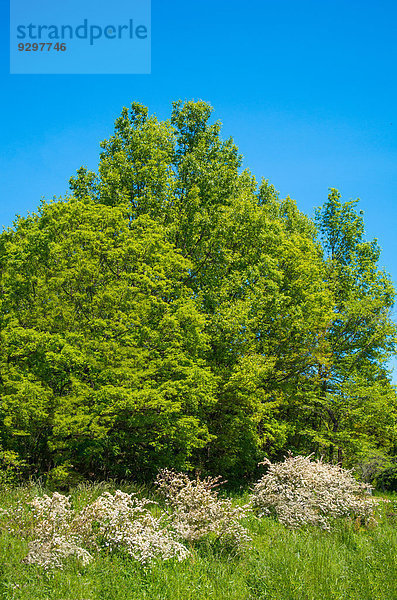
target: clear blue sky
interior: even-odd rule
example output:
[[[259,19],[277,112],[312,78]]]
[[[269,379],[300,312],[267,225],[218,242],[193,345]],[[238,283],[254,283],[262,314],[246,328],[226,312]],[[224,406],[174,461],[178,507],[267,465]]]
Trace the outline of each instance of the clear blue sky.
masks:
[[[225,136],[232,135],[245,158],[245,164],[258,177],[267,177],[282,194],[295,198],[300,209],[309,214],[326,199],[328,187],[338,187],[344,199],[361,198],[368,238],[377,237],[383,250],[381,262],[397,284],[397,7],[396,1],[350,0],[248,0],[242,3],[231,0],[152,0],[152,71],[150,75],[9,75],[8,8],[4,1],[1,10],[1,187],[0,224],[8,226],[16,213],[23,214],[36,208],[41,197],[60,196],[68,190],[68,178],[83,164],[95,170],[98,161],[99,141],[109,136],[122,106],[136,100],[145,104],[161,118],[168,117],[173,99],[205,99],[215,107],[215,117],[223,122]],[[115,12],[118,6],[129,3],[114,1]]]

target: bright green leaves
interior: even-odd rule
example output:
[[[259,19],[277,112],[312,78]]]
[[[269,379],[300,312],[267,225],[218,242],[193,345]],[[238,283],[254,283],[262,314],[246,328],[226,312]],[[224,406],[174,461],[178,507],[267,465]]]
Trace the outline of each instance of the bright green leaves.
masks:
[[[396,397],[383,366],[395,343],[395,327],[389,316],[395,293],[388,276],[378,269],[378,243],[365,241],[362,215],[355,212],[355,202],[343,203],[335,189],[317,216],[323,248],[312,220],[300,212],[291,198],[282,199],[267,179],[258,186],[249,170],[241,171],[241,158],[232,139],[221,140],[219,122],[211,123],[212,107],[204,102],[174,102],[170,120],[161,122],[136,102],[116,120],[114,135],[102,143],[98,174],[81,168],[70,182],[74,197],[42,205],[37,215],[17,219],[14,229],[0,235],[1,312],[0,388],[0,437],[3,446],[46,469],[63,463],[85,474],[148,477],[160,466],[213,469],[235,479],[253,471],[264,453],[272,456],[291,448],[299,452],[328,452],[330,458],[352,460],[367,448],[389,450],[395,438]]]
[[[203,446],[211,438],[203,421],[207,409],[214,401],[214,379],[202,358],[208,343],[204,329],[205,317],[197,311],[192,291],[184,284],[190,265],[165,239],[160,227],[147,216],[131,219],[131,215],[123,206],[115,207],[71,200],[41,207],[41,214],[9,236],[6,249],[9,262],[4,262],[3,290],[5,321],[2,336],[2,372],[7,402],[3,403],[4,424],[15,421],[22,427],[27,418],[18,413],[12,400],[17,392],[26,402],[35,426],[43,418],[52,430],[50,447],[70,456],[75,464],[93,468],[107,447],[106,467],[111,473],[113,457],[108,447],[116,447],[126,462],[133,461],[137,469],[164,463],[159,456],[167,438],[170,446],[175,445],[181,467],[195,448]],[[32,388],[33,382],[39,392],[31,392],[31,403],[18,382],[20,378]],[[18,274],[34,272],[34,283],[19,281]]]
[[[339,460],[346,453],[349,460],[368,449],[393,445],[395,438],[395,421],[397,414],[397,401],[395,391],[390,383],[385,365],[395,348],[396,328],[390,316],[395,291],[389,277],[377,265],[380,253],[376,240],[369,242],[365,241],[362,211],[357,214],[354,209],[356,201],[341,203],[339,191],[331,189],[328,200],[322,208],[316,212],[325,252],[326,281],[333,298],[333,315],[325,333],[330,355],[330,366],[323,371],[320,400],[323,425],[331,432],[324,437],[329,441],[322,443],[323,449],[328,447],[331,460],[337,447]],[[379,427],[385,417],[392,426]]]

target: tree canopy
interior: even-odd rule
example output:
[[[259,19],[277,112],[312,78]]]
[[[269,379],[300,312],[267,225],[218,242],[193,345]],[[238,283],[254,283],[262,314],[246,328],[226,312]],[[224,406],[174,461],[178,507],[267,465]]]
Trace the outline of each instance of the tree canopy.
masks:
[[[212,107],[205,102],[174,102],[171,118],[163,123],[136,102],[116,120],[114,135],[102,143],[98,173],[81,168],[70,181],[72,195],[59,200],[43,202],[36,213],[19,219],[0,235],[0,443],[3,450],[15,452],[31,472],[45,473],[60,467],[83,476],[147,478],[163,466],[221,472],[233,479],[251,475],[259,458],[279,456],[287,450],[311,451],[351,465],[372,452],[393,454],[396,443],[396,392],[387,369],[387,360],[395,350],[396,330],[390,316],[395,293],[389,276],[378,268],[379,245],[365,240],[363,219],[354,202],[344,202],[333,188],[314,222],[302,213],[291,198],[282,199],[267,179],[258,184],[250,172],[241,168],[242,160],[232,139],[222,140],[220,122],[211,123]]]

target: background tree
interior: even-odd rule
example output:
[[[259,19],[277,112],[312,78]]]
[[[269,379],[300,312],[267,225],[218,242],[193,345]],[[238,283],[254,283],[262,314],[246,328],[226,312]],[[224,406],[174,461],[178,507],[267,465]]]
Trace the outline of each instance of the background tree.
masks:
[[[389,276],[378,267],[380,250],[376,240],[369,242],[364,240],[364,224],[362,211],[356,213],[355,206],[358,201],[342,202],[338,190],[331,189],[326,203],[317,212],[317,220],[324,249],[327,285],[333,297],[333,315],[325,335],[330,354],[330,361],[320,369],[321,392],[315,405],[316,412],[321,414],[321,428],[317,427],[310,434],[319,444],[322,449],[326,448],[330,459],[343,460],[345,456],[349,462],[376,449],[387,451],[393,446],[396,434],[396,395],[387,368],[387,362],[395,350],[396,328],[390,317],[395,293]]]

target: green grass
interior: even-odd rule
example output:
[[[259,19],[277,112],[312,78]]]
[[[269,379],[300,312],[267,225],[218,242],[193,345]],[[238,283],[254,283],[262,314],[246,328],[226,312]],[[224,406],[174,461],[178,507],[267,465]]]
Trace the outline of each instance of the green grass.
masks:
[[[0,534],[0,599],[43,600],[242,600],[397,600],[397,499],[390,496],[391,502],[382,504],[378,526],[371,529],[355,531],[354,527],[341,524],[330,533],[313,529],[291,531],[270,519],[257,520],[251,516],[247,523],[254,539],[254,548],[242,556],[234,555],[213,544],[203,544],[192,549],[192,557],[183,562],[159,562],[148,570],[121,555],[103,555],[84,568],[78,562],[69,562],[62,571],[46,572],[34,565],[26,565],[21,562],[27,551],[27,542],[20,536],[8,532],[3,518]],[[21,488],[0,492],[0,505],[4,508],[16,507],[18,499],[25,501],[40,491],[35,488]],[[81,505],[112,486],[82,486],[71,493],[74,504]]]

